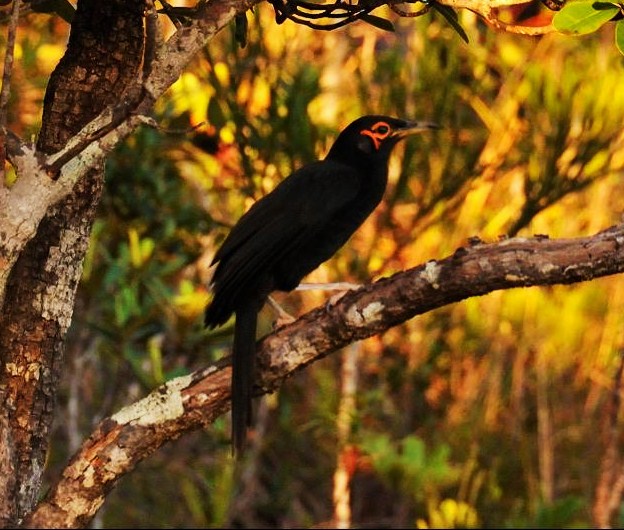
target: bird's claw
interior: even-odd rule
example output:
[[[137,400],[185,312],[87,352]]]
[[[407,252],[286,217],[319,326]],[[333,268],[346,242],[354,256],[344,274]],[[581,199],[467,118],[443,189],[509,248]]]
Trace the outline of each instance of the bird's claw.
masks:
[[[276,318],[273,323],[273,328],[276,329],[291,323],[297,319],[280,306],[277,302],[273,297],[269,296],[268,301],[271,306],[276,314]]]

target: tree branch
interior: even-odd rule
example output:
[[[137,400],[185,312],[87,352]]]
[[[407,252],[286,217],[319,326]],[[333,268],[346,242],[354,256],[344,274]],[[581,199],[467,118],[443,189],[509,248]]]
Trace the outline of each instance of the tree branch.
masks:
[[[76,185],[93,167],[98,167],[114,147],[131,133],[141,124],[147,122],[154,103],[178,78],[186,66],[206,43],[233,19],[235,14],[256,4],[260,0],[225,0],[218,2],[204,2],[197,8],[196,15],[190,24],[180,29],[166,42],[160,44],[155,36],[150,44],[158,47],[150,52],[147,77],[138,77],[136,85],[127,89],[119,104],[106,108],[66,142],[63,149],[48,157],[24,143],[12,157],[18,178],[15,184],[9,189],[0,189],[0,307],[3,299],[7,278],[21,251],[34,236],[39,223],[51,208],[70,194]],[[54,173],[58,180],[51,179],[48,172]]]
[[[380,7],[386,5],[395,13],[401,17],[409,18],[422,16],[429,12],[431,7],[447,6],[453,9],[467,9],[482,17],[489,24],[496,29],[528,35],[541,35],[555,30],[550,23],[539,27],[509,24],[499,20],[498,9],[525,4],[528,0],[381,0],[334,0],[333,2],[317,3],[304,0],[268,0],[275,11],[276,21],[279,25],[287,20],[319,30],[333,30],[347,25],[359,20],[370,22],[370,13]],[[560,7],[557,1],[548,4],[552,10]],[[417,4],[417,7],[405,8],[404,6]],[[560,0],[562,5],[566,0]]]
[[[259,341],[256,396],[274,391],[289,377],[306,366],[351,343],[374,335],[431,310],[472,297],[510,288],[575,283],[624,272],[624,224],[610,228],[591,237],[552,240],[544,236],[508,239],[489,244],[478,242],[457,249],[454,254],[441,260],[434,260],[349,292],[333,306],[317,308]],[[165,443],[189,431],[209,424],[230,408],[230,368],[228,359],[222,359],[212,366],[173,380],[155,390],[145,398],[101,422],[27,521],[28,526],[78,527],[87,524],[104,501],[107,494],[121,477]]]

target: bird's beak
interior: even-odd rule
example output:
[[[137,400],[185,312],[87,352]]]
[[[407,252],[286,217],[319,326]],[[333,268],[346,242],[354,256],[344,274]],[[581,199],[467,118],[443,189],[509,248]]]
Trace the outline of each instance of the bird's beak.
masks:
[[[396,129],[392,132],[392,136],[396,137],[400,139],[405,137],[429,130],[441,129],[441,126],[435,123],[430,122],[418,121],[412,122],[407,122],[405,126],[400,128]]]

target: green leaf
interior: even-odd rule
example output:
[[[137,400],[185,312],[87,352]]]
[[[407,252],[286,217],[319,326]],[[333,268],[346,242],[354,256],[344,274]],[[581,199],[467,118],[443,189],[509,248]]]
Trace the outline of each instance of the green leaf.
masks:
[[[458,15],[450,6],[442,5],[436,2],[432,4],[432,8],[440,13],[455,30],[466,44],[468,44],[469,40],[467,35],[465,31],[461,26],[458,21]]]
[[[391,32],[396,31],[392,22],[388,20],[378,16],[366,13],[360,16],[360,19],[380,29]]]
[[[624,20],[621,20],[616,23],[615,28],[615,42],[616,46],[620,52],[620,53],[624,55]]]
[[[413,471],[414,472],[419,472],[426,466],[426,448],[423,440],[414,436],[408,436],[403,440],[402,447],[402,454],[405,468]]]
[[[600,2],[593,0],[580,0],[582,1],[573,2],[566,4],[553,18],[553,25],[559,32],[567,34],[580,35],[591,33],[596,31],[618,13],[619,7],[613,3],[605,2]]]
[[[133,285],[125,286],[114,296],[115,317],[116,323],[122,327],[133,316],[140,315],[139,306],[138,295]]]

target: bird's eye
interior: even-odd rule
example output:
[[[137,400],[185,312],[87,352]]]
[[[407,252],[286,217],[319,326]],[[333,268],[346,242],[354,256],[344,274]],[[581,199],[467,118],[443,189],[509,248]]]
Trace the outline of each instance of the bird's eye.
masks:
[[[360,134],[370,137],[373,143],[376,150],[379,150],[382,144],[389,136],[391,132],[391,128],[388,123],[383,121],[379,121],[374,124],[370,128],[362,130]]]
[[[388,133],[389,132],[389,128],[387,125],[383,124],[378,126],[377,126],[375,130],[376,133],[384,135]]]

